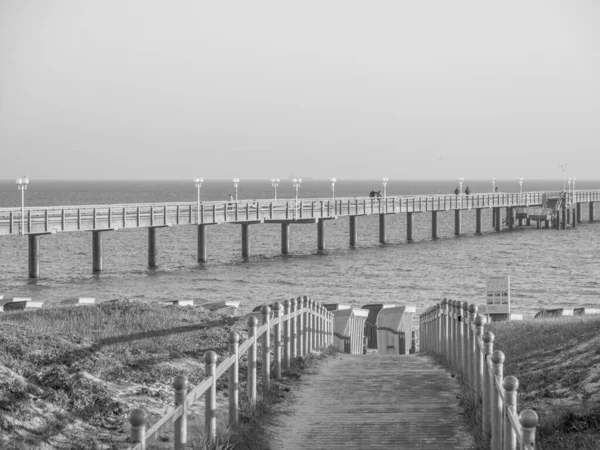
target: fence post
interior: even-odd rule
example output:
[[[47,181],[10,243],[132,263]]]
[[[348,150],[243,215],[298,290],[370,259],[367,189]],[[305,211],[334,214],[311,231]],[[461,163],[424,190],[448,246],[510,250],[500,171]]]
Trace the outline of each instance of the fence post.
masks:
[[[503,377],[503,365],[505,358],[503,352],[497,350],[492,353],[491,359],[493,365],[492,390],[491,415],[491,450],[502,450],[503,440],[503,406],[502,397],[496,385],[496,380],[502,381]]]
[[[484,328],[483,326],[484,322],[482,317],[479,314],[475,319],[474,323],[476,328],[475,347],[475,354],[474,352],[476,374],[475,372],[476,400],[477,402],[481,401],[483,390],[483,376],[484,364],[483,349],[479,347],[484,332]]]
[[[144,411],[141,409],[134,409],[130,414],[129,420],[131,425],[131,439],[132,443],[141,443],[141,450],[146,450],[146,429],[145,425],[146,419]]]
[[[467,357],[468,349],[468,302],[464,301],[461,304],[462,309],[461,316],[461,321],[460,326],[462,335],[461,350],[461,357],[462,375],[465,385],[468,386],[469,382],[469,376],[468,355]]]
[[[283,302],[284,310],[284,316],[288,316],[283,325],[283,347],[284,349],[283,354],[284,364],[284,368],[289,371],[291,366],[290,365],[290,324],[291,320],[289,317],[290,310],[289,305],[290,301],[286,300]]]
[[[536,429],[538,422],[538,416],[536,412],[532,410],[523,410],[519,415],[519,421],[522,427],[523,445],[529,445],[533,450],[535,447],[535,439]]]
[[[312,324],[313,322],[312,331],[312,346],[313,350],[318,348],[318,343],[317,339],[318,331],[317,326],[318,328],[317,315],[317,309],[318,305],[316,301],[313,301],[311,315],[312,313]]]
[[[442,328],[441,332],[442,346],[442,352],[445,360],[449,364],[449,357],[448,353],[449,347],[448,321],[448,301],[445,297],[441,302],[442,308]]]
[[[303,325],[302,302],[302,297],[298,297],[296,300],[296,310],[298,314],[296,319],[297,319],[296,329],[297,339],[297,351],[296,353],[298,357],[304,357],[303,344]]]
[[[488,364],[488,360],[493,350],[494,334],[490,331],[486,331],[483,335],[483,377],[482,415],[482,428],[484,443],[484,445],[489,445],[491,429],[491,412],[492,400],[493,378]]]
[[[235,360],[229,371],[229,425],[237,425],[239,417],[239,357],[238,353],[239,343],[239,334],[234,331],[228,335],[229,351],[230,356],[235,355]]]
[[[451,366],[456,373],[457,369],[457,325],[457,310],[456,306],[457,300],[451,300],[451,334],[452,332],[451,339]]]
[[[306,334],[307,342],[306,351],[308,355],[313,348],[312,335],[313,324],[312,319],[312,308],[313,300],[309,297],[307,300],[307,306],[306,304],[307,309],[306,324]]]
[[[182,375],[176,376],[172,385],[175,392],[175,408],[182,404],[182,415],[176,419],[173,425],[174,427],[174,446],[175,450],[181,450],[185,448],[187,441],[187,406],[186,398],[188,382],[186,377]]]
[[[475,358],[477,347],[477,343],[475,331],[473,328],[478,309],[477,305],[471,304],[469,307],[469,325],[468,329],[469,343],[469,347],[467,350],[469,357],[468,356],[470,386],[473,391],[476,391],[476,363]]]
[[[205,366],[205,375],[212,378],[211,387],[206,391],[205,400],[205,431],[208,441],[212,443],[216,437],[216,380],[215,376],[216,368],[216,364],[218,357],[214,351],[209,351],[204,354]]]
[[[263,325],[267,325],[266,330],[263,335],[262,348],[262,394],[264,398],[267,394],[270,387],[270,317],[271,308],[267,305],[263,305],[261,308]]]
[[[512,376],[507,376],[503,381],[503,386],[505,393],[506,404],[504,410],[505,414],[504,415],[504,450],[517,450],[517,437],[516,430],[514,430],[508,417],[508,412],[509,410],[513,412],[516,417],[517,413],[517,392],[519,383],[516,377]]]
[[[303,356],[309,353],[308,336],[308,332],[310,325],[308,319],[309,319],[308,308],[309,303],[309,299],[306,295],[303,299],[303,313],[302,313],[304,325],[302,338],[304,351],[304,355]]]
[[[281,305],[279,302],[275,302],[272,306],[273,306],[273,316],[277,323],[273,326],[274,340],[273,350],[274,356],[274,361],[275,377],[277,380],[281,380],[281,330],[280,315]]]
[[[248,390],[249,402],[252,406],[256,406],[257,388],[257,337],[256,339],[258,319],[254,316],[250,316],[248,321],[249,333],[249,338],[254,340],[248,351]]]
[[[290,350],[290,356],[292,360],[296,358],[297,354],[296,355],[297,347],[297,333],[296,326],[297,322],[295,317],[292,317],[296,310],[296,302],[294,298],[289,300],[290,310],[290,333],[291,337]]]
[[[323,347],[324,329],[323,312],[324,308],[322,304],[323,303],[318,303],[317,309],[318,337],[318,347],[321,348]]]

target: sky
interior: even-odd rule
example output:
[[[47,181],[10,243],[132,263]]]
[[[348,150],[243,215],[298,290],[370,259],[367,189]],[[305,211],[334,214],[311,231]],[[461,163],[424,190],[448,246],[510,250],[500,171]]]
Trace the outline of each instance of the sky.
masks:
[[[18,0],[0,0],[0,179],[11,179],[26,174],[32,179],[149,179],[305,177],[375,179],[492,178],[563,178],[560,164],[568,164],[568,176],[600,179],[600,3],[596,0],[507,0],[496,3],[478,0],[292,1]]]

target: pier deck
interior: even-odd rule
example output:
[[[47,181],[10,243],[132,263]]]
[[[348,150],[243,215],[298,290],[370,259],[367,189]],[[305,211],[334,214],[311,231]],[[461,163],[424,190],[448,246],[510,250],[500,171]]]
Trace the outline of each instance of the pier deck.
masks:
[[[413,355],[360,355],[340,354],[330,359],[298,390],[292,413],[281,418],[279,425],[272,428],[274,437],[273,448],[290,449],[420,449],[475,449],[474,439],[465,429],[464,412],[458,403],[457,396],[460,389],[458,382],[445,370],[434,365],[428,357]]]

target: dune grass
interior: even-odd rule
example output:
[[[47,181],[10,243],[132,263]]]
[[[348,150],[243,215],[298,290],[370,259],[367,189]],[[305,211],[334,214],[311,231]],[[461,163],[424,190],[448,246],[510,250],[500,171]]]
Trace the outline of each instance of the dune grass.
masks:
[[[531,320],[496,322],[485,326],[485,330],[491,331],[495,334],[494,349],[505,353],[504,376],[513,375],[519,380],[518,401],[518,410],[533,409],[538,413],[540,419],[536,435],[536,450],[591,450],[600,448],[600,316],[578,316],[574,317],[548,318]],[[470,389],[464,388],[460,396],[460,400],[477,442],[481,443],[481,406]]]

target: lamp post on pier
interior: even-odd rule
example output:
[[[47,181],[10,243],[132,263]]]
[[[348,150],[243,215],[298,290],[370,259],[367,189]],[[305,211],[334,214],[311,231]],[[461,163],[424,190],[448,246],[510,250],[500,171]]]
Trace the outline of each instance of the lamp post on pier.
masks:
[[[523,177],[522,177],[520,178],[519,179],[519,191],[521,195],[522,198],[523,196]]]
[[[460,208],[462,208],[462,200],[463,196],[462,195],[463,193],[462,188],[462,184],[464,180],[464,177],[459,177],[458,182],[459,180],[459,186],[460,204]]]
[[[496,178],[494,177],[492,177],[492,193],[496,192],[495,191],[495,184]]]
[[[278,178],[271,178],[271,182],[273,187],[274,187],[274,200],[277,200],[277,187],[280,181],[280,179]]]
[[[302,179],[300,178],[293,178],[292,180],[294,188],[295,188],[295,203],[294,214],[296,220],[298,205],[298,192]]]
[[[383,197],[386,198],[386,188],[387,182],[390,180],[386,177],[383,177],[382,179],[383,191],[384,189]]]
[[[24,235],[24,197],[25,191],[27,188],[28,183],[29,185],[29,180],[26,175],[22,178],[16,179],[16,183],[18,187],[18,190],[20,190],[22,195],[21,196],[21,235]]]
[[[560,164],[559,166],[561,169],[563,173],[563,191],[565,191],[566,187],[565,182],[566,178],[565,177],[565,173],[567,169],[567,163],[563,163],[565,164]]]
[[[238,197],[238,190],[239,178],[233,178],[232,181],[234,186],[235,192],[235,200],[237,203]]]
[[[202,185],[203,181],[203,178],[196,178],[193,180],[197,189],[197,224],[201,223],[200,222],[200,189]]]
[[[332,193],[332,200],[334,203],[335,205],[335,188],[336,178],[331,178],[330,181],[331,181]]]
[[[568,180],[568,193],[567,198],[570,205],[571,202],[571,197],[572,193],[571,188],[571,184],[572,178],[569,177]]]

